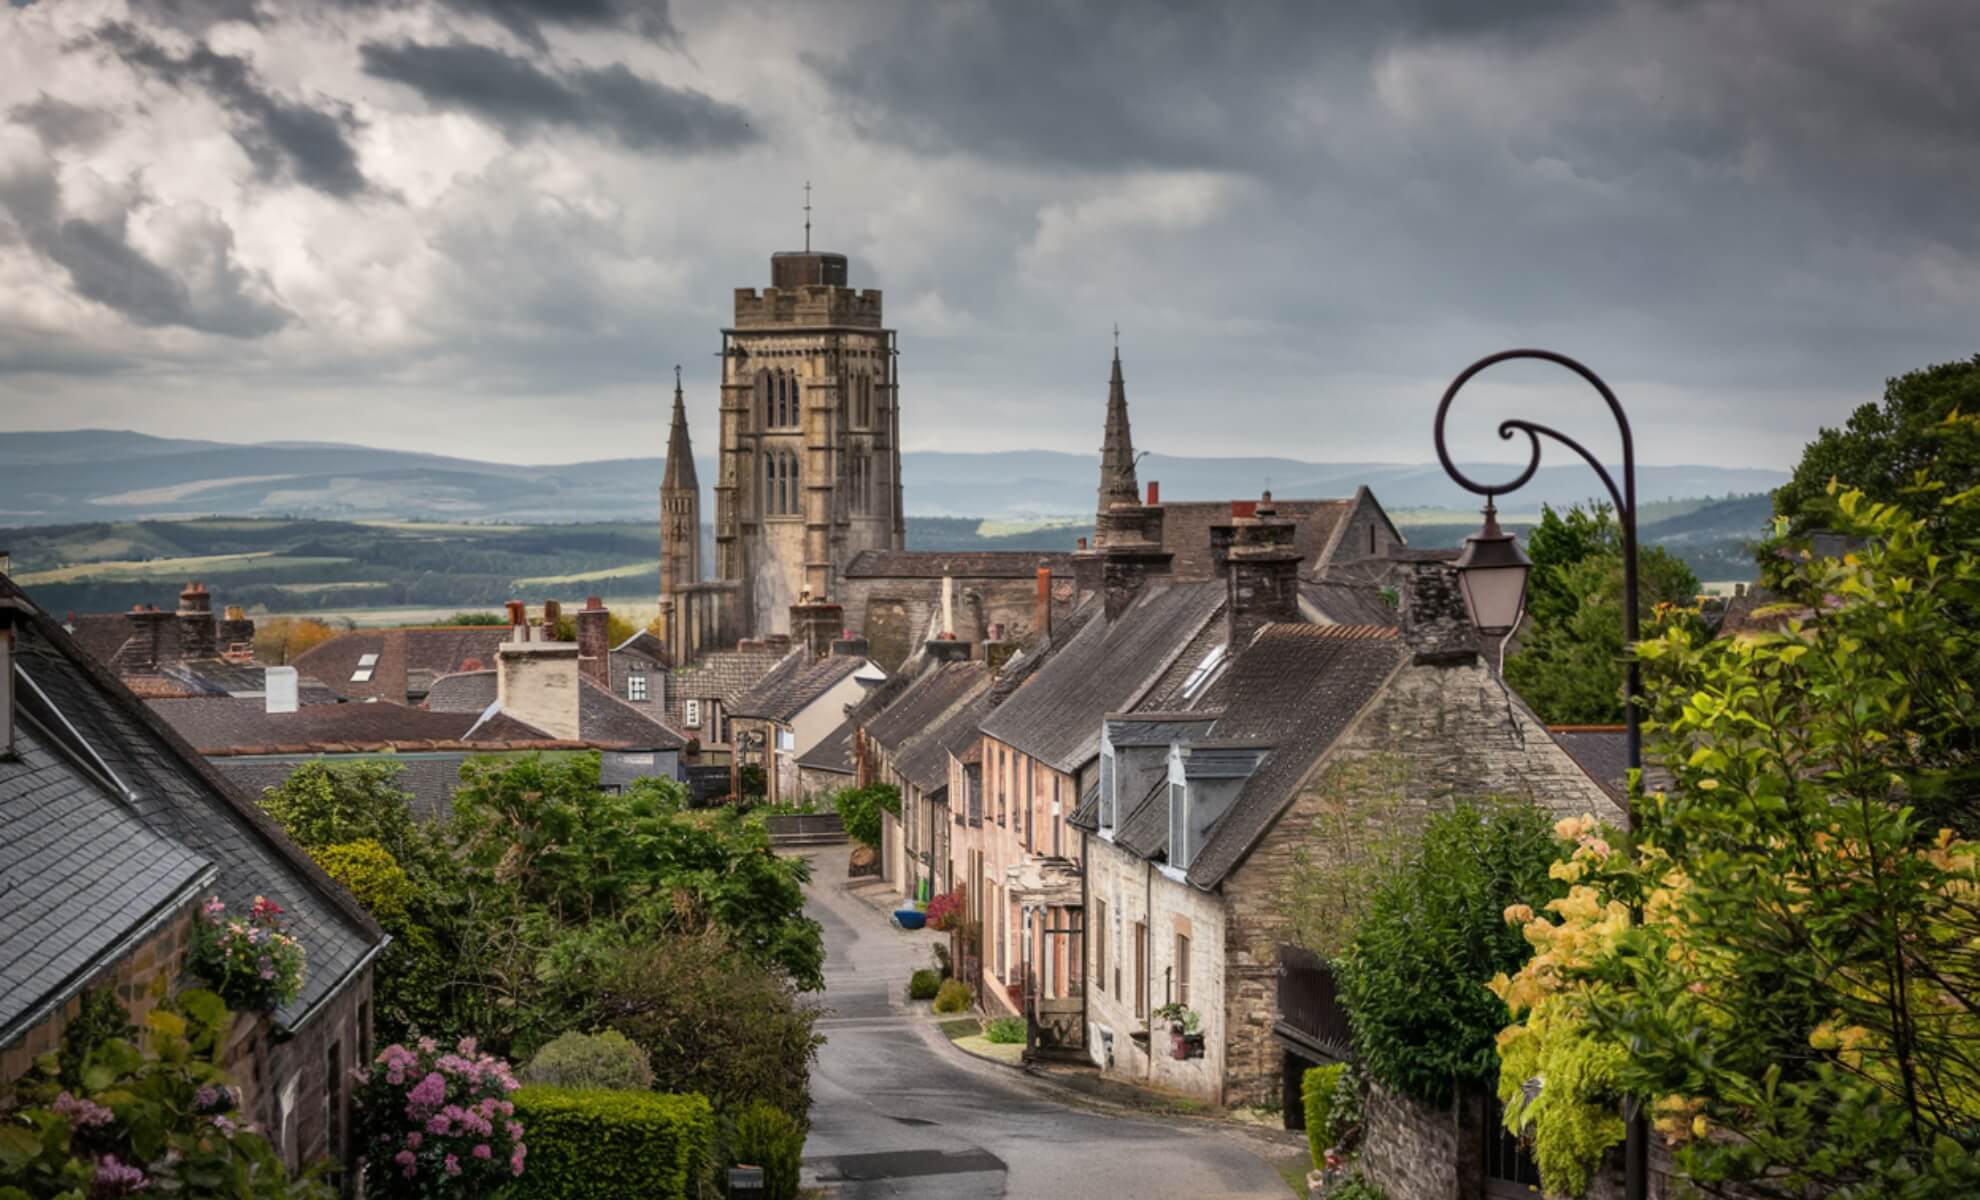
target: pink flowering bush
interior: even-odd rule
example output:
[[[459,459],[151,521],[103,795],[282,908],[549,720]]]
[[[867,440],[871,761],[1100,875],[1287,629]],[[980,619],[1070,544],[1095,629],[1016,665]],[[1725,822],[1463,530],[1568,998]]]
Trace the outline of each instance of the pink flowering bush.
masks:
[[[505,1061],[479,1052],[473,1038],[463,1038],[452,1051],[445,1051],[431,1038],[422,1038],[411,1048],[396,1043],[383,1049],[368,1068],[354,1070],[365,1159],[365,1176],[369,1195],[399,1197],[474,1197],[494,1195],[524,1172],[526,1148],[510,1094],[520,1086]]]
[[[284,909],[264,897],[256,896],[248,916],[228,916],[225,904],[213,895],[202,905],[189,960],[189,968],[231,1004],[239,1009],[272,1010],[292,1002],[301,993],[304,977],[304,950],[299,940],[285,931]]]

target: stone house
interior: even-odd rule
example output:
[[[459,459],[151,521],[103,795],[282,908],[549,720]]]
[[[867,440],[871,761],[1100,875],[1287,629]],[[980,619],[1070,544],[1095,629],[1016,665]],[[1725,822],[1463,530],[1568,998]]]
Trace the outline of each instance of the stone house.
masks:
[[[1401,807],[1373,809],[1384,820],[1412,821],[1464,797],[1520,796],[1559,814],[1620,818],[1620,808],[1483,661],[1450,572],[1439,563],[1422,563],[1406,579],[1401,627],[1269,624],[1256,632],[1199,713],[1215,712],[1214,720],[1187,724],[1150,715],[1110,717],[1104,728],[1112,762],[1093,805],[1078,814],[1088,842],[1092,990],[1089,1005],[1094,1055],[1104,1069],[1227,1104],[1280,1103],[1296,1115],[1302,1069],[1336,1051],[1284,983],[1298,962],[1281,900],[1300,860],[1324,866],[1331,848],[1322,836],[1343,800],[1329,783],[1336,768],[1377,759],[1394,764],[1402,783]],[[1203,1035],[1202,1056],[1177,1060],[1148,1015],[1166,1001],[1185,1004],[1199,1014]]]
[[[446,626],[356,630],[335,636],[298,655],[292,664],[303,676],[317,678],[350,700],[381,700],[415,706],[423,701],[434,680],[444,675],[493,667],[496,647],[509,639],[514,617],[508,624],[477,626]]]
[[[217,696],[251,699],[264,696],[264,669],[254,662],[255,623],[237,606],[226,607],[223,617],[215,617],[211,594],[202,581],[191,581],[180,591],[176,611],[161,610],[156,605],[139,605],[123,613],[69,614],[61,624],[80,646],[135,693],[146,698]],[[301,704],[337,703],[342,696],[316,678],[300,678],[298,698]]]
[[[837,729],[870,688],[884,681],[888,675],[860,652],[860,642],[844,641],[843,650],[817,656],[808,648],[795,649],[736,700],[727,715],[733,731],[736,764],[763,766],[767,803],[793,802],[803,794],[799,779],[799,759]]]
[[[272,1012],[238,1015],[222,1059],[244,1094],[244,1107],[271,1135],[291,1164],[327,1155],[346,1163],[351,1157],[348,1071],[371,1054],[371,965],[388,940],[364,909],[302,853],[254,804],[7,579],[0,575],[0,876],[11,899],[0,933],[0,1080],[16,1079],[38,1055],[56,1047],[86,991],[108,984],[136,1012],[147,1006],[152,980],[183,987],[183,964],[199,902],[215,894],[238,912],[262,894],[284,907],[309,959],[303,989],[293,1002]]]
[[[863,722],[857,732],[862,783],[894,784],[900,794],[900,812],[883,816],[882,874],[906,897],[926,898],[954,887],[949,830],[948,761],[950,742],[975,736],[974,724],[951,722],[958,712],[967,712],[991,684],[990,664],[978,658],[932,663],[883,709]],[[967,653],[968,643],[946,643]]]

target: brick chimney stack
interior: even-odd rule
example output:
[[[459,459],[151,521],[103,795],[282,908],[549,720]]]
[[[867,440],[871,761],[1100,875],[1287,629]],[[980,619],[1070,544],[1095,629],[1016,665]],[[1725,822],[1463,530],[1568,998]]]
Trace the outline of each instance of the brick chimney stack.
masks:
[[[541,640],[547,642],[559,642],[558,632],[561,621],[561,605],[556,599],[545,600],[543,607],[542,634]]]
[[[845,630],[843,605],[824,599],[814,599],[807,590],[790,608],[790,625],[793,641],[803,646],[812,658],[824,658],[832,653],[833,644]]]
[[[609,611],[598,596],[590,596],[575,617],[580,673],[609,690],[611,686],[609,631]]]
[[[526,643],[530,641],[530,628],[527,621],[526,610],[523,602],[516,600],[506,602],[507,619],[511,630],[510,642],[515,643]]]
[[[1050,568],[1039,567],[1036,574],[1036,591],[1033,627],[1035,635],[1042,637],[1049,637],[1052,631],[1052,574]]]
[[[201,581],[191,581],[180,594],[177,614],[179,656],[188,659],[210,658],[217,654],[217,630],[211,606],[211,596]]]
[[[1301,619],[1297,586],[1301,562],[1294,521],[1280,518],[1267,491],[1249,516],[1234,516],[1232,537],[1226,557],[1228,644],[1233,653],[1249,644],[1258,629],[1267,624],[1296,622]]]

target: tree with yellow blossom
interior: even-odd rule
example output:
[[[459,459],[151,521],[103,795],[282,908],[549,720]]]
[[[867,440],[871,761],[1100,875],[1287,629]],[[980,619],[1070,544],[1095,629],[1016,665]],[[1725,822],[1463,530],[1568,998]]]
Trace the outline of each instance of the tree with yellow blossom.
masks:
[[[1530,1136],[1548,1193],[1577,1196],[1624,1133],[1624,1100],[1647,1103],[1678,1175],[1708,1195],[1914,1200],[1980,1196],[1980,846],[1956,836],[1947,815],[1972,814],[1980,772],[1980,541],[1959,531],[1980,528],[1980,489],[1952,492],[1918,476],[1901,507],[1835,488],[1836,510],[1856,552],[1820,558],[1783,540],[1783,612],[1776,628],[1713,641],[1680,629],[1638,647],[1648,679],[1647,733],[1661,776],[1650,789],[1633,780],[1637,831],[1628,837],[1579,819],[1560,824],[1563,855],[1552,870],[1569,891],[1537,912],[1516,906],[1506,913],[1535,951],[1519,972],[1491,981],[1515,1019],[1498,1038],[1507,1125]],[[1921,504],[1947,510],[1948,520],[1918,516]]]

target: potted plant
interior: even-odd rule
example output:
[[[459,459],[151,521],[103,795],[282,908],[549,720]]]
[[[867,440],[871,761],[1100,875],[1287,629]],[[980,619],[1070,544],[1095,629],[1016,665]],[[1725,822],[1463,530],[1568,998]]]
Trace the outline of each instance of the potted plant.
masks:
[[[1180,1060],[1202,1057],[1204,1053],[1204,1037],[1201,1031],[1201,1017],[1194,1009],[1179,1003],[1170,1003],[1156,1009],[1154,1015],[1157,1019],[1168,1022],[1171,1035],[1171,1051],[1173,1059]]]

